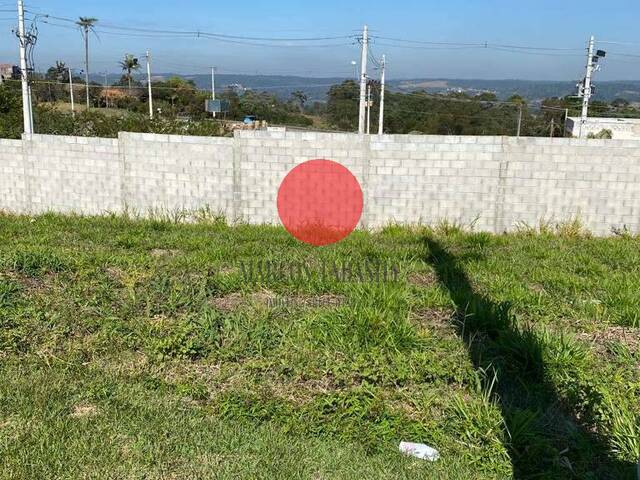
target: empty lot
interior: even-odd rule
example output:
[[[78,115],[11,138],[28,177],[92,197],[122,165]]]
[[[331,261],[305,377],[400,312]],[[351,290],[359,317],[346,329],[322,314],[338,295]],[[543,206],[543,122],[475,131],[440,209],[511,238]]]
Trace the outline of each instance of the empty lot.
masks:
[[[633,478],[640,451],[640,239],[632,237],[592,238],[574,224],[501,236],[467,232],[446,224],[432,229],[387,228],[377,233],[357,232],[337,245],[319,248],[299,244],[281,228],[226,224],[223,219],[205,218],[195,224],[113,217],[89,218],[46,215],[35,217],[2,215],[0,219],[0,477],[11,478],[475,478]],[[439,449],[442,459],[434,464],[403,457],[396,451],[400,440],[424,442]],[[367,265],[387,266],[394,275],[373,277]]]

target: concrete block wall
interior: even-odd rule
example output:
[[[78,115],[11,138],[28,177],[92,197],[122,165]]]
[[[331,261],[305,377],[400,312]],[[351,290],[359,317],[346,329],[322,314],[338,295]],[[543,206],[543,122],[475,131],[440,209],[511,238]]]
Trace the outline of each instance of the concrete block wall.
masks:
[[[25,165],[23,154],[23,142],[20,140],[0,139],[0,209],[5,209],[11,211],[21,212],[28,209],[28,196],[26,184]]]
[[[278,223],[277,194],[280,184],[288,172],[297,165],[306,161],[316,159],[329,159],[339,163],[348,168],[359,181],[363,189],[365,206],[367,202],[365,150],[367,139],[358,135],[340,134],[320,134],[313,132],[256,131],[239,131],[236,137],[236,157],[238,172],[237,184],[238,192],[238,217],[251,223]]]
[[[100,214],[120,211],[121,202],[120,177],[117,140],[100,138],[44,135],[32,135],[23,137],[23,151],[24,179],[28,196],[26,200],[27,210],[36,213],[52,211],[87,214]]]
[[[365,197],[361,226],[378,227],[391,223],[430,224],[446,220],[474,226],[479,230],[500,232],[545,221],[556,222],[578,218],[593,233],[605,235],[621,227],[640,233],[640,142],[629,140],[595,140],[456,136],[374,135],[281,131],[239,131],[234,138],[219,138],[123,133],[116,139],[31,135],[19,140],[0,140],[0,209],[18,212],[56,211],[95,214],[133,210],[141,213],[207,207],[228,217],[254,223],[278,223],[276,196],[281,181],[294,166],[311,159],[331,159],[348,167],[360,182]]]
[[[634,232],[640,232],[640,141],[628,140],[594,140],[535,138],[516,139],[505,137],[504,142],[504,163],[506,171],[504,182],[504,218],[499,230],[511,229],[519,223],[534,225],[542,221],[556,221],[577,218],[595,234],[606,235],[617,229],[627,228]]]
[[[369,157],[370,165],[368,216],[370,224],[378,226],[391,222],[433,224],[443,220],[453,221],[466,225],[475,224],[478,229],[493,231],[496,218],[496,199],[499,181],[501,137],[395,135],[371,136]]]
[[[122,196],[121,202],[123,207],[140,213],[150,211],[169,211],[183,209],[192,210],[207,206],[214,212],[222,212],[229,216],[233,214],[233,139],[217,137],[205,137],[128,133],[120,133],[118,141],[121,166]]]

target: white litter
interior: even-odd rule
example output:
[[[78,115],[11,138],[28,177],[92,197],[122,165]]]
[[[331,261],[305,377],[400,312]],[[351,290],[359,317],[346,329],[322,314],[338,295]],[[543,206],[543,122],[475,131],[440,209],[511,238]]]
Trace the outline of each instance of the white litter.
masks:
[[[399,446],[399,450],[403,453],[407,455],[413,456],[420,459],[431,461],[437,461],[440,457],[439,452],[435,449],[425,444],[408,442],[402,441]]]

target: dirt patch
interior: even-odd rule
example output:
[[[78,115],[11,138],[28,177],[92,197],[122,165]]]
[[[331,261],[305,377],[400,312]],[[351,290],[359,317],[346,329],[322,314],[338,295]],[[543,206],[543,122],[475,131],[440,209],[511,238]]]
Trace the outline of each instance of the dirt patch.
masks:
[[[105,272],[110,279],[120,282],[125,278],[125,272],[121,269],[116,267],[110,266],[105,269]]]
[[[455,312],[453,309],[443,308],[427,308],[415,311],[410,314],[409,320],[417,327],[421,330],[430,331],[434,330],[443,331],[453,331],[455,327]]]
[[[232,293],[227,295],[215,297],[211,299],[210,304],[217,309],[224,312],[229,312],[237,309],[247,302],[241,293]]]
[[[98,366],[111,373],[116,375],[131,376],[141,375],[149,366],[149,360],[146,354],[139,352],[128,351],[130,352],[122,352],[116,356],[111,356],[98,360]]]
[[[11,272],[6,273],[0,273],[0,276],[2,276],[21,285],[28,293],[35,293],[43,291],[47,289],[49,285],[51,285],[55,279],[56,275],[53,273],[47,273],[40,277],[31,276],[19,273]]]
[[[314,308],[319,307],[328,308],[340,306],[346,303],[346,297],[333,294],[311,295],[278,295],[268,290],[264,290],[245,295],[237,292],[228,295],[215,297],[210,302],[212,306],[224,312],[229,312],[240,308],[246,306],[254,304],[266,306],[270,308]]]
[[[169,257],[177,255],[180,251],[176,249],[163,249],[157,248],[150,251],[150,255],[153,257]]]
[[[347,300],[344,296],[332,294],[324,294],[320,295],[296,295],[276,297],[268,300],[267,305],[273,308],[327,308],[338,307],[345,304]]]
[[[596,350],[601,352],[607,350],[607,344],[614,342],[618,342],[628,347],[633,351],[637,351],[640,347],[640,329],[636,328],[616,326],[610,326],[602,330],[596,332],[582,333],[578,334],[579,339],[593,344]]]
[[[230,266],[222,266],[216,271],[219,273],[226,276],[227,275],[231,275],[235,274],[240,270],[236,267]]]
[[[84,404],[79,404],[74,407],[70,415],[75,418],[79,418],[90,417],[94,416],[98,414],[98,407],[92,404],[82,403]]]
[[[424,272],[422,273],[411,273],[407,279],[410,284],[420,287],[424,288],[429,287],[436,285],[438,281],[437,277],[434,272]]]
[[[528,289],[532,292],[538,294],[547,294],[546,290],[543,285],[536,283],[528,285]]]
[[[221,368],[221,364],[209,364],[197,362],[191,362],[178,361],[165,364],[162,368],[162,376],[163,380],[172,383],[189,380],[197,380],[209,384],[218,378]]]

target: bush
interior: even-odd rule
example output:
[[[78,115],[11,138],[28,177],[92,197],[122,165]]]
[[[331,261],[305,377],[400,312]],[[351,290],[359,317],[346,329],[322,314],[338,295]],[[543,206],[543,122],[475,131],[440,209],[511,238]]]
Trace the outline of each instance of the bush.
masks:
[[[0,138],[6,138],[19,139],[23,130],[22,117],[22,104],[19,90],[14,87],[3,83],[0,87]]]
[[[587,137],[589,139],[612,139],[613,137],[612,131],[609,129],[602,129],[600,132],[596,133],[589,133]]]

